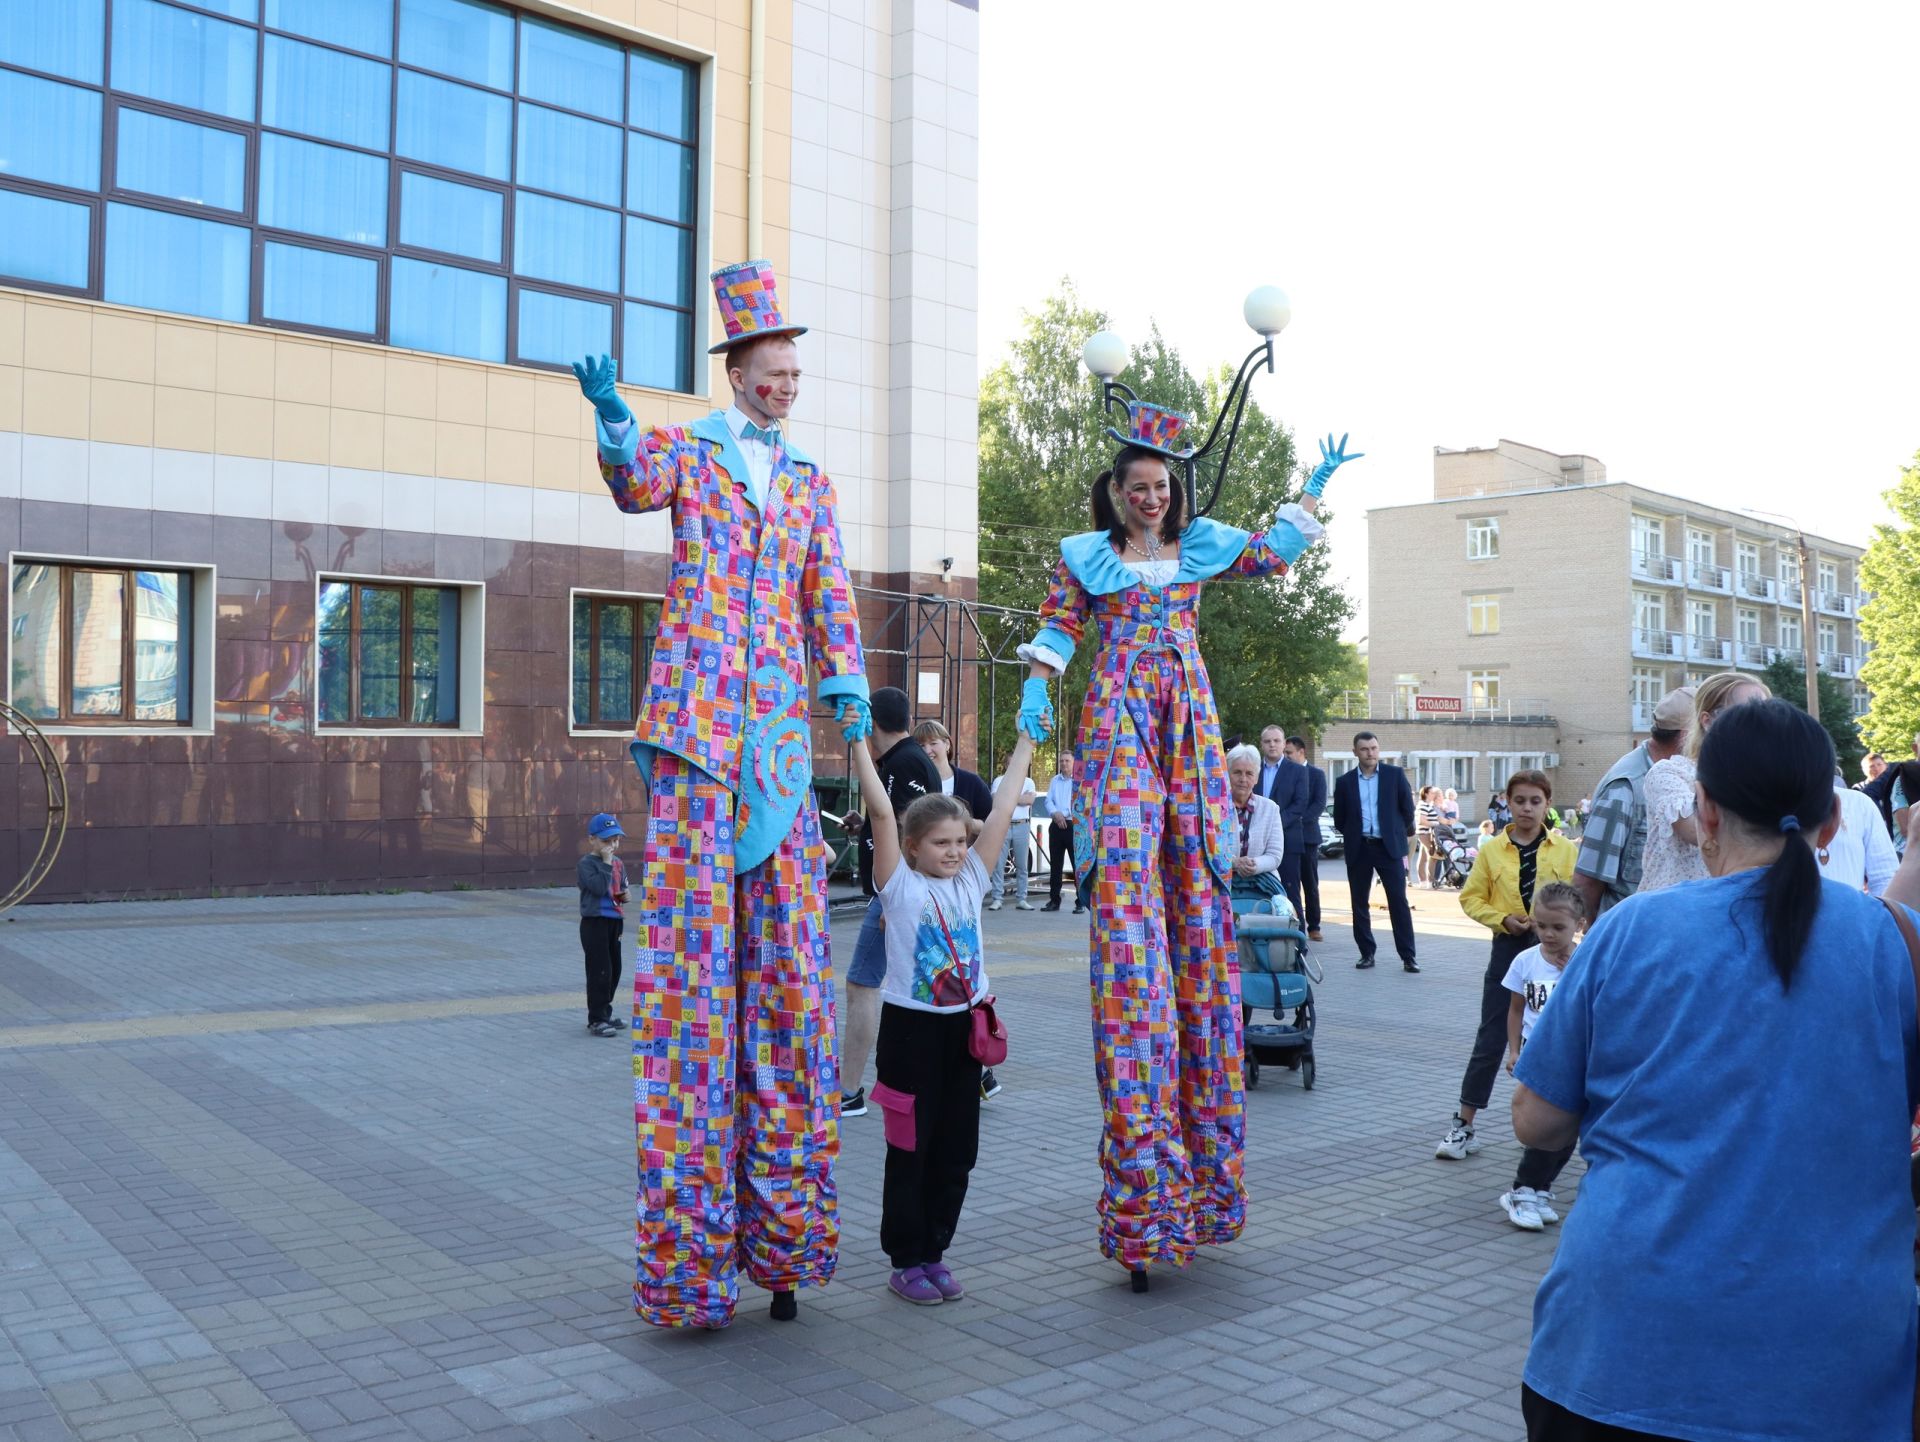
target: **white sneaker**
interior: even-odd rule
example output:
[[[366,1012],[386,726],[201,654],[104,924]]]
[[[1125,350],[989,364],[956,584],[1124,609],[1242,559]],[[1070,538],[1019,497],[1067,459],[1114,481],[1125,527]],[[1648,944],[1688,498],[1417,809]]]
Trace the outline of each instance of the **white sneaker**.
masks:
[[[1552,1207],[1553,1195],[1550,1191],[1534,1191],[1535,1209],[1543,1223],[1549,1224],[1558,1223],[1561,1219],[1560,1213]]]
[[[996,897],[988,900],[984,909],[988,911],[997,911],[1003,908],[1001,899]]]
[[[1537,1232],[1543,1230],[1543,1219],[1538,1207],[1535,1192],[1530,1188],[1521,1187],[1501,1195],[1500,1202],[1510,1221],[1516,1228]]]
[[[1471,1124],[1465,1123],[1456,1113],[1452,1125],[1436,1148],[1436,1159],[1448,1159],[1463,1160],[1471,1153],[1479,1150],[1481,1145]]]
[[[1030,912],[1036,910],[1032,903],[1023,898],[1016,901],[1015,906],[1015,910]]]

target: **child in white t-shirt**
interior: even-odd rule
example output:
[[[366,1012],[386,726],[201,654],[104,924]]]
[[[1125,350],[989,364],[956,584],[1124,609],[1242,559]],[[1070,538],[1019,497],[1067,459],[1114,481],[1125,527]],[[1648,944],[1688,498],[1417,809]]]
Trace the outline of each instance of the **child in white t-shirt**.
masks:
[[[1524,1044],[1569,961],[1585,918],[1585,904],[1578,890],[1565,882],[1551,882],[1537,888],[1529,914],[1538,944],[1519,953],[1510,964],[1502,984],[1512,995],[1508,1020],[1509,1051],[1505,1068],[1511,1076]],[[1511,1222],[1520,1229],[1538,1231],[1547,1223],[1560,1220],[1553,1206],[1552,1185],[1574,1151],[1572,1146],[1557,1150],[1525,1149],[1512,1188],[1499,1199]]]
[[[980,914],[989,883],[987,868],[1005,837],[1030,764],[1032,740],[1019,735],[989,815],[971,847],[968,843],[969,810],[953,796],[935,793],[917,798],[896,822],[865,741],[849,748],[868,809],[867,824],[873,843],[873,879],[885,924],[886,961],[876,1059],[878,1082],[869,1097],[882,1108],[887,1146],[880,1239],[892,1262],[891,1292],[914,1304],[933,1305],[963,1297],[965,1291],[942,1260],[954,1233],[977,1153],[982,1063],[971,1052],[972,1010],[988,993]]]

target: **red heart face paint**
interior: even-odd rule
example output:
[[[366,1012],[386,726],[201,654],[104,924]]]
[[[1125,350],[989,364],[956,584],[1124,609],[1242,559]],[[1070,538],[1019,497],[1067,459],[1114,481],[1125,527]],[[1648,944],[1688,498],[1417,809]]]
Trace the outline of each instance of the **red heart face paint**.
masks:
[[[763,384],[756,386],[756,393],[760,399],[764,401],[772,394],[773,386]]]

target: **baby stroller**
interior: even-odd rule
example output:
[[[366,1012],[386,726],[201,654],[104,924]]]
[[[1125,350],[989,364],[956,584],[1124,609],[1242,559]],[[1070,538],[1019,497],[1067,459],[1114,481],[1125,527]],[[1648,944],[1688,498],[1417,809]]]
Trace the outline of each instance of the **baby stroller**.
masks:
[[[1436,822],[1432,834],[1435,885],[1462,888],[1477,856],[1477,847],[1467,844],[1476,838],[1466,827],[1457,823]]]
[[[1306,940],[1285,896],[1232,898],[1241,955],[1242,1009],[1245,1039],[1246,1087],[1257,1086],[1263,1062],[1300,1072],[1304,1088],[1313,1089],[1316,1077],[1314,1050],[1315,1010],[1312,982],[1323,980],[1323,972],[1307,953]],[[1269,1014],[1256,1022],[1256,1011]]]

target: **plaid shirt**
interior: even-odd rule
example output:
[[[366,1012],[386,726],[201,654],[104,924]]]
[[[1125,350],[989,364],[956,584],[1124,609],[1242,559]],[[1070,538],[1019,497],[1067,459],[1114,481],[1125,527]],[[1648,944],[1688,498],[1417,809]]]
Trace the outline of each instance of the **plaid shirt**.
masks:
[[[1616,895],[1623,896],[1630,890],[1622,885],[1621,868],[1634,827],[1633,786],[1623,778],[1611,784],[1596,798],[1583,830],[1580,851],[1575,864],[1576,872],[1600,882]]]

